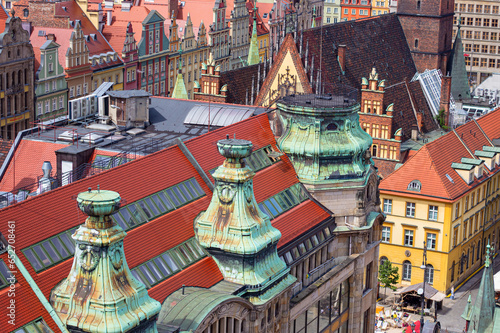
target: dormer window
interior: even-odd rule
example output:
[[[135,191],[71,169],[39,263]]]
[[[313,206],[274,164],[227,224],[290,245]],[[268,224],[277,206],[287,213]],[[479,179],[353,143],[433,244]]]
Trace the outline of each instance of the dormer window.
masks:
[[[421,182],[418,180],[412,180],[408,185],[407,190],[420,192],[421,190]]]

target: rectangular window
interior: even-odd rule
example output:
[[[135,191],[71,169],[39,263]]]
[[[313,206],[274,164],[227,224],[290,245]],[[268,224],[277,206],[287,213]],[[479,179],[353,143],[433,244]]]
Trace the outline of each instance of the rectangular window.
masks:
[[[482,13],[482,5],[476,5],[476,13]]]
[[[472,49],[471,44],[464,44],[464,48],[466,52],[471,52]]]
[[[406,205],[406,216],[409,217],[415,217],[415,203],[407,202]]]
[[[53,98],[52,101],[52,111],[56,111],[57,107],[57,98]]]
[[[37,104],[37,114],[40,115],[42,114],[42,103],[40,102],[38,103]]]
[[[466,5],[464,4],[460,4],[460,8],[459,11],[461,12],[465,12],[466,10]]]
[[[458,228],[457,226],[454,230],[453,237],[453,248],[457,246],[458,238]]]
[[[483,40],[489,40],[489,32],[483,32],[482,37]]]
[[[469,26],[472,26],[473,24],[473,18],[469,18],[471,17],[467,18],[467,22],[465,23]]]
[[[384,203],[383,210],[385,214],[391,214],[392,212],[392,199],[384,199]]]
[[[436,241],[437,237],[436,233],[427,233],[427,242],[426,240],[427,245],[427,249],[431,250],[435,250],[436,248]]]
[[[467,39],[472,39],[472,31],[468,30],[466,32],[465,30],[465,35]]]
[[[74,87],[70,87],[69,96],[71,98],[75,97],[74,96]]]
[[[414,231],[412,230],[405,229],[404,232],[404,245],[407,246],[413,246],[414,240]]]
[[[61,96],[59,98],[59,108],[62,109],[63,109],[64,102],[64,98],[65,97]]]
[[[498,14],[499,12],[499,6],[492,6],[492,14]]]
[[[45,92],[48,93],[49,91],[49,82],[45,82]]]
[[[356,14],[356,10],[355,9],[351,9],[351,15],[355,15]]]
[[[494,27],[498,27],[498,19],[492,19],[491,22],[491,26]]]
[[[481,58],[481,63],[480,67],[487,67],[487,59],[485,58]]]
[[[490,7],[491,9],[490,5],[485,5],[484,8],[484,12],[485,14],[489,14],[490,12]]]
[[[50,105],[49,100],[46,100],[45,103],[45,113],[49,113],[50,111]]]
[[[390,236],[391,228],[386,226],[383,226],[382,229],[382,242],[390,242]]]
[[[476,67],[479,66],[479,58],[477,58],[473,57],[472,60],[472,66]]]
[[[473,4],[469,4],[468,6],[467,4],[467,12],[473,13],[474,11],[474,6]]]
[[[428,219],[432,221],[437,221],[438,215],[438,206],[429,205],[429,214]]]
[[[476,53],[478,53],[480,49],[480,45],[476,44],[474,44],[473,47],[473,51]]]
[[[488,53],[488,45],[482,45],[481,48],[481,52],[484,53]]]
[[[490,19],[485,18],[483,21],[483,26],[488,27],[489,27],[490,23]]]
[[[57,82],[58,81],[54,80],[52,82],[52,89],[53,91],[57,90]]]

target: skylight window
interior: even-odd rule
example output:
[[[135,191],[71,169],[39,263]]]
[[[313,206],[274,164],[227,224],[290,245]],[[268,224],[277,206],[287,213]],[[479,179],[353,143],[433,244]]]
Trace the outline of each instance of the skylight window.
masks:
[[[173,186],[130,204],[122,207],[111,216],[112,220],[119,225],[125,230],[129,230],[135,227],[148,222],[174,209],[178,208],[195,200],[205,195],[205,193],[197,182],[195,178],[191,178],[179,184]],[[67,259],[74,255],[75,248],[75,244],[71,236],[78,227],[75,227],[70,230],[65,231],[49,239],[44,240],[22,251],[36,272],[43,270]],[[189,262],[187,257],[185,262]]]
[[[0,289],[1,289],[7,286],[12,282],[14,282],[10,279],[14,276],[10,273],[9,274],[10,271],[4,261],[0,259]]]

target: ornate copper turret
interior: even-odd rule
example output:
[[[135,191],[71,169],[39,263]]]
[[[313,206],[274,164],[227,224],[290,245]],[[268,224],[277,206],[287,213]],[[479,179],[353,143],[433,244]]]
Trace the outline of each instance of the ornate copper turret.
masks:
[[[249,156],[252,150],[252,143],[246,140],[232,139],[227,139],[217,142],[219,151],[226,159],[223,164],[213,174],[216,184],[212,200],[208,208],[195,222],[195,230],[198,241],[212,255],[224,277],[226,281],[243,285],[241,296],[248,298],[253,304],[262,304],[292,284],[296,279],[289,274],[288,266],[277,256],[277,244],[281,236],[280,232],[271,225],[269,217],[259,209],[254,196],[252,179],[255,174],[250,168],[245,165],[244,158]]]
[[[156,319],[161,307],[160,303],[149,297],[145,286],[132,276],[124,255],[123,242],[126,234],[121,227],[113,222],[110,215],[119,209],[121,199],[118,193],[111,191],[98,190],[94,191],[81,192],[77,198],[78,207],[89,216],[72,237],[76,243],[73,265],[67,279],[55,288],[51,296],[51,302],[59,317],[72,332],[127,332],[138,329],[142,332],[157,332],[156,325]]]

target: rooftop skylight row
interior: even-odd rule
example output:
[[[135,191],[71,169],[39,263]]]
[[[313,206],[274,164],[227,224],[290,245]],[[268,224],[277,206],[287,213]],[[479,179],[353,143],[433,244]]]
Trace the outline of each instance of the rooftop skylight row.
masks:
[[[49,327],[43,320],[43,319],[39,318],[27,324],[13,332],[14,333],[44,333],[53,332]]]
[[[124,164],[133,160],[128,158],[122,157],[110,156],[100,155],[96,155],[96,156],[92,164],[93,167],[96,168],[105,170]]]
[[[257,172],[269,166],[278,161],[279,161],[279,157],[272,157],[267,155],[274,151],[272,146],[269,145],[252,152],[252,154],[245,159],[246,164],[255,172]],[[209,171],[212,176],[217,167],[210,170]]]
[[[131,229],[146,222],[150,221],[175,209],[179,208],[205,195],[205,194],[195,178],[191,178],[181,183],[175,185],[127,205],[123,207],[110,217],[125,230]]]
[[[334,227],[332,224],[331,226],[327,226],[296,246],[290,250],[284,253],[280,258],[286,262],[289,267],[300,258],[309,253],[313,252],[317,249],[321,247],[331,238]]]
[[[148,261],[136,267],[131,270],[133,276],[144,284],[148,289],[190,265],[205,257],[207,254],[193,237],[184,243],[163,253]]]
[[[269,216],[271,220],[308,199],[308,197],[304,189],[298,183],[273,196],[258,204],[260,209]]]

